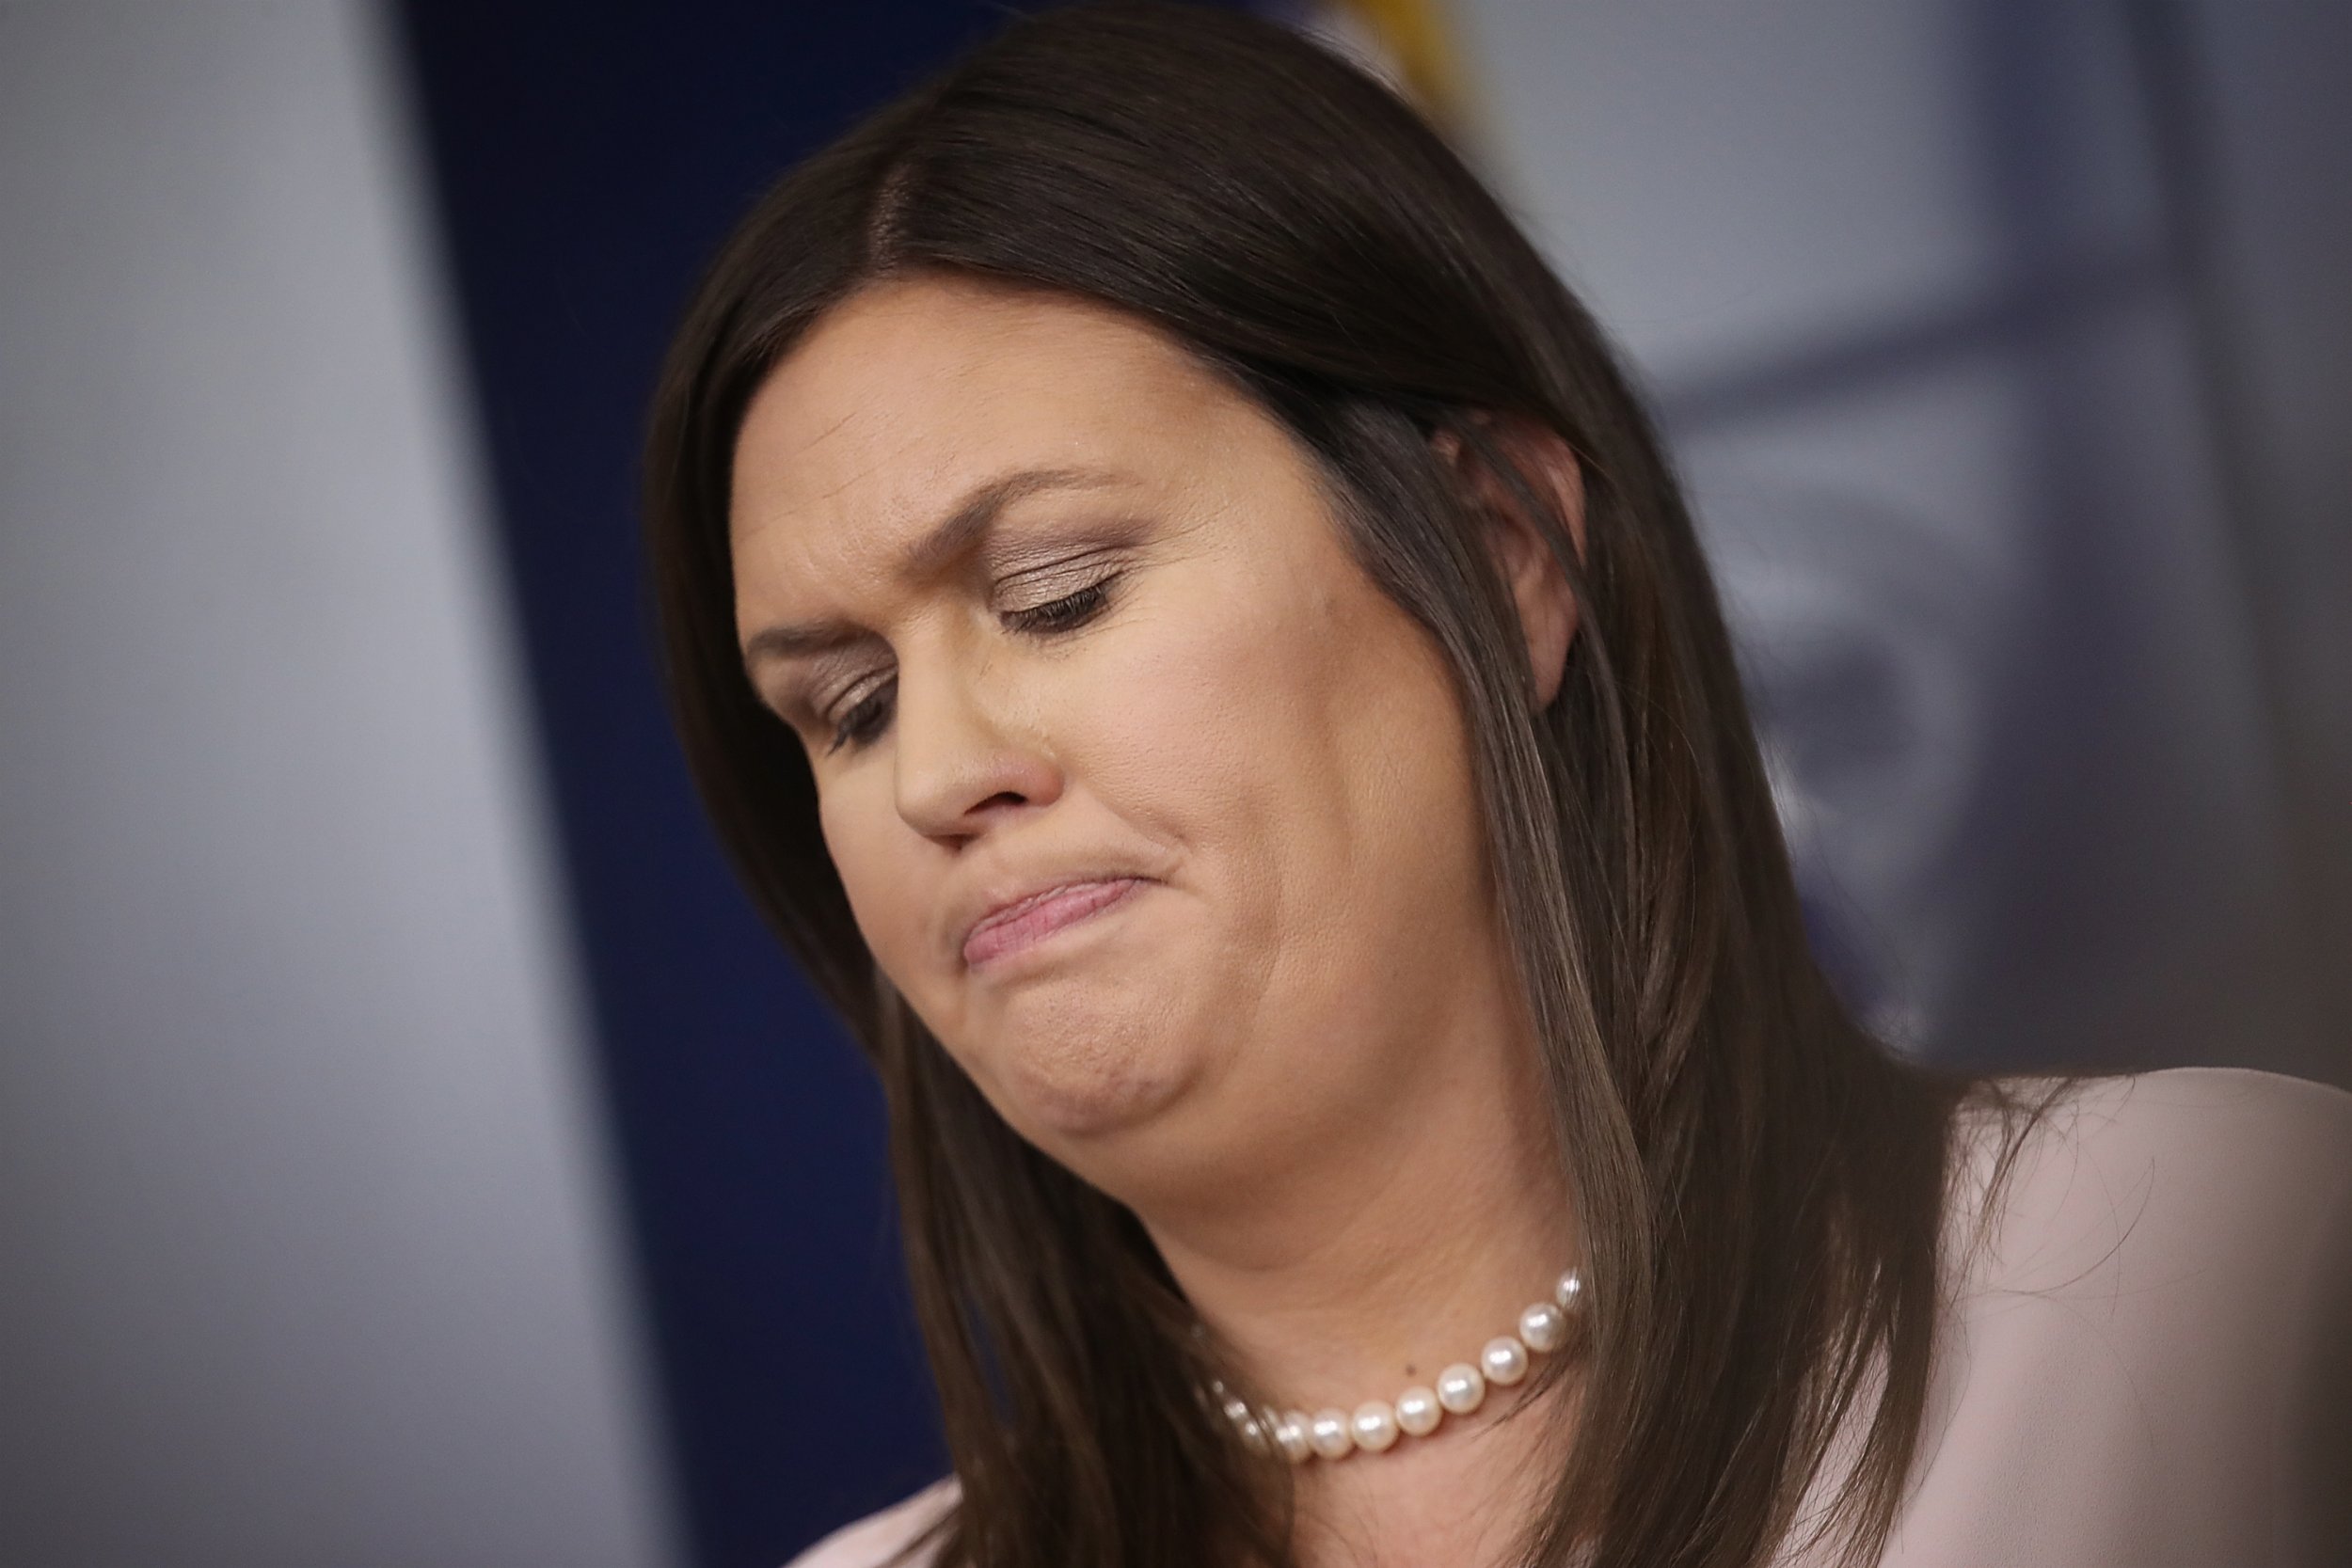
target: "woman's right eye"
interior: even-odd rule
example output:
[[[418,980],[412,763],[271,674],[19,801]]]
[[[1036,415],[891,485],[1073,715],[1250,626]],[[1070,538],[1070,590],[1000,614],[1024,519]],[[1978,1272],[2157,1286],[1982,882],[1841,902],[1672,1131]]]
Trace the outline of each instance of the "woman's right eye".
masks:
[[[856,749],[869,743],[886,724],[895,692],[895,677],[880,681],[847,709],[836,722],[828,752],[847,747]]]

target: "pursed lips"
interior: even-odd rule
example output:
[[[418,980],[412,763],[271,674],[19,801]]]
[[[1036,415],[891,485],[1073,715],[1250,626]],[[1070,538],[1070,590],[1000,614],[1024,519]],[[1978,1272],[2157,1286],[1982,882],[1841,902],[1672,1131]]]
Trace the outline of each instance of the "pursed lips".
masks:
[[[1002,906],[975,924],[963,939],[962,955],[967,967],[977,967],[1039,943],[1060,930],[1104,911],[1127,897],[1145,879],[1129,876],[1089,879],[1061,883]]]

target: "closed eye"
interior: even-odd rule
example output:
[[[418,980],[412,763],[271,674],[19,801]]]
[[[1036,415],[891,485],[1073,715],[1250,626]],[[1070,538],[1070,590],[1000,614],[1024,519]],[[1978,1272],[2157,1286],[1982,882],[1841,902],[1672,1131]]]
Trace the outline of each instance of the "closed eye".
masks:
[[[1037,606],[1004,611],[1004,620],[1016,630],[1035,634],[1049,634],[1073,629],[1092,620],[1105,607],[1114,585],[1122,574],[1112,572],[1066,595]]]
[[[1028,635],[1050,636],[1073,631],[1101,615],[1121,573],[1112,572],[1061,597],[1034,606],[1002,611],[1002,618],[1011,628]],[[836,724],[827,752],[862,748],[876,739],[886,726],[895,699],[896,677],[881,679],[843,713]]]
[[[887,721],[895,692],[896,677],[881,679],[844,712],[836,723],[827,753],[845,748],[859,749],[877,736]]]

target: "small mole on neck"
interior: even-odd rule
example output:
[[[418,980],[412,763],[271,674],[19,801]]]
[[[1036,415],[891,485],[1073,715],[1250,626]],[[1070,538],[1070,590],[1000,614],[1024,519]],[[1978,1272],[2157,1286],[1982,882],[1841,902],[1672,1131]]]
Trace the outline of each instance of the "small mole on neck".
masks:
[[[1407,1363],[1404,1369],[1404,1375],[1409,1377],[1417,1375],[1417,1369],[1415,1365]]]

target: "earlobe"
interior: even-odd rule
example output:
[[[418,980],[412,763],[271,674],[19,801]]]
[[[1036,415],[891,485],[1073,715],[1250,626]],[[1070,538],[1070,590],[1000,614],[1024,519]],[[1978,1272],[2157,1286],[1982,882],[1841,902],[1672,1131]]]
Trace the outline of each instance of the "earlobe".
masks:
[[[1467,436],[1441,429],[1432,439],[1433,449],[1454,470],[1490,524],[1489,537],[1524,635],[1534,704],[1540,711],[1557,697],[1579,619],[1579,607],[1567,573],[1555,551],[1546,521],[1562,531],[1581,566],[1585,555],[1584,498],[1581,466],[1565,437],[1534,422],[1480,413],[1470,415]],[[1549,515],[1542,519],[1531,515],[1531,503]]]

